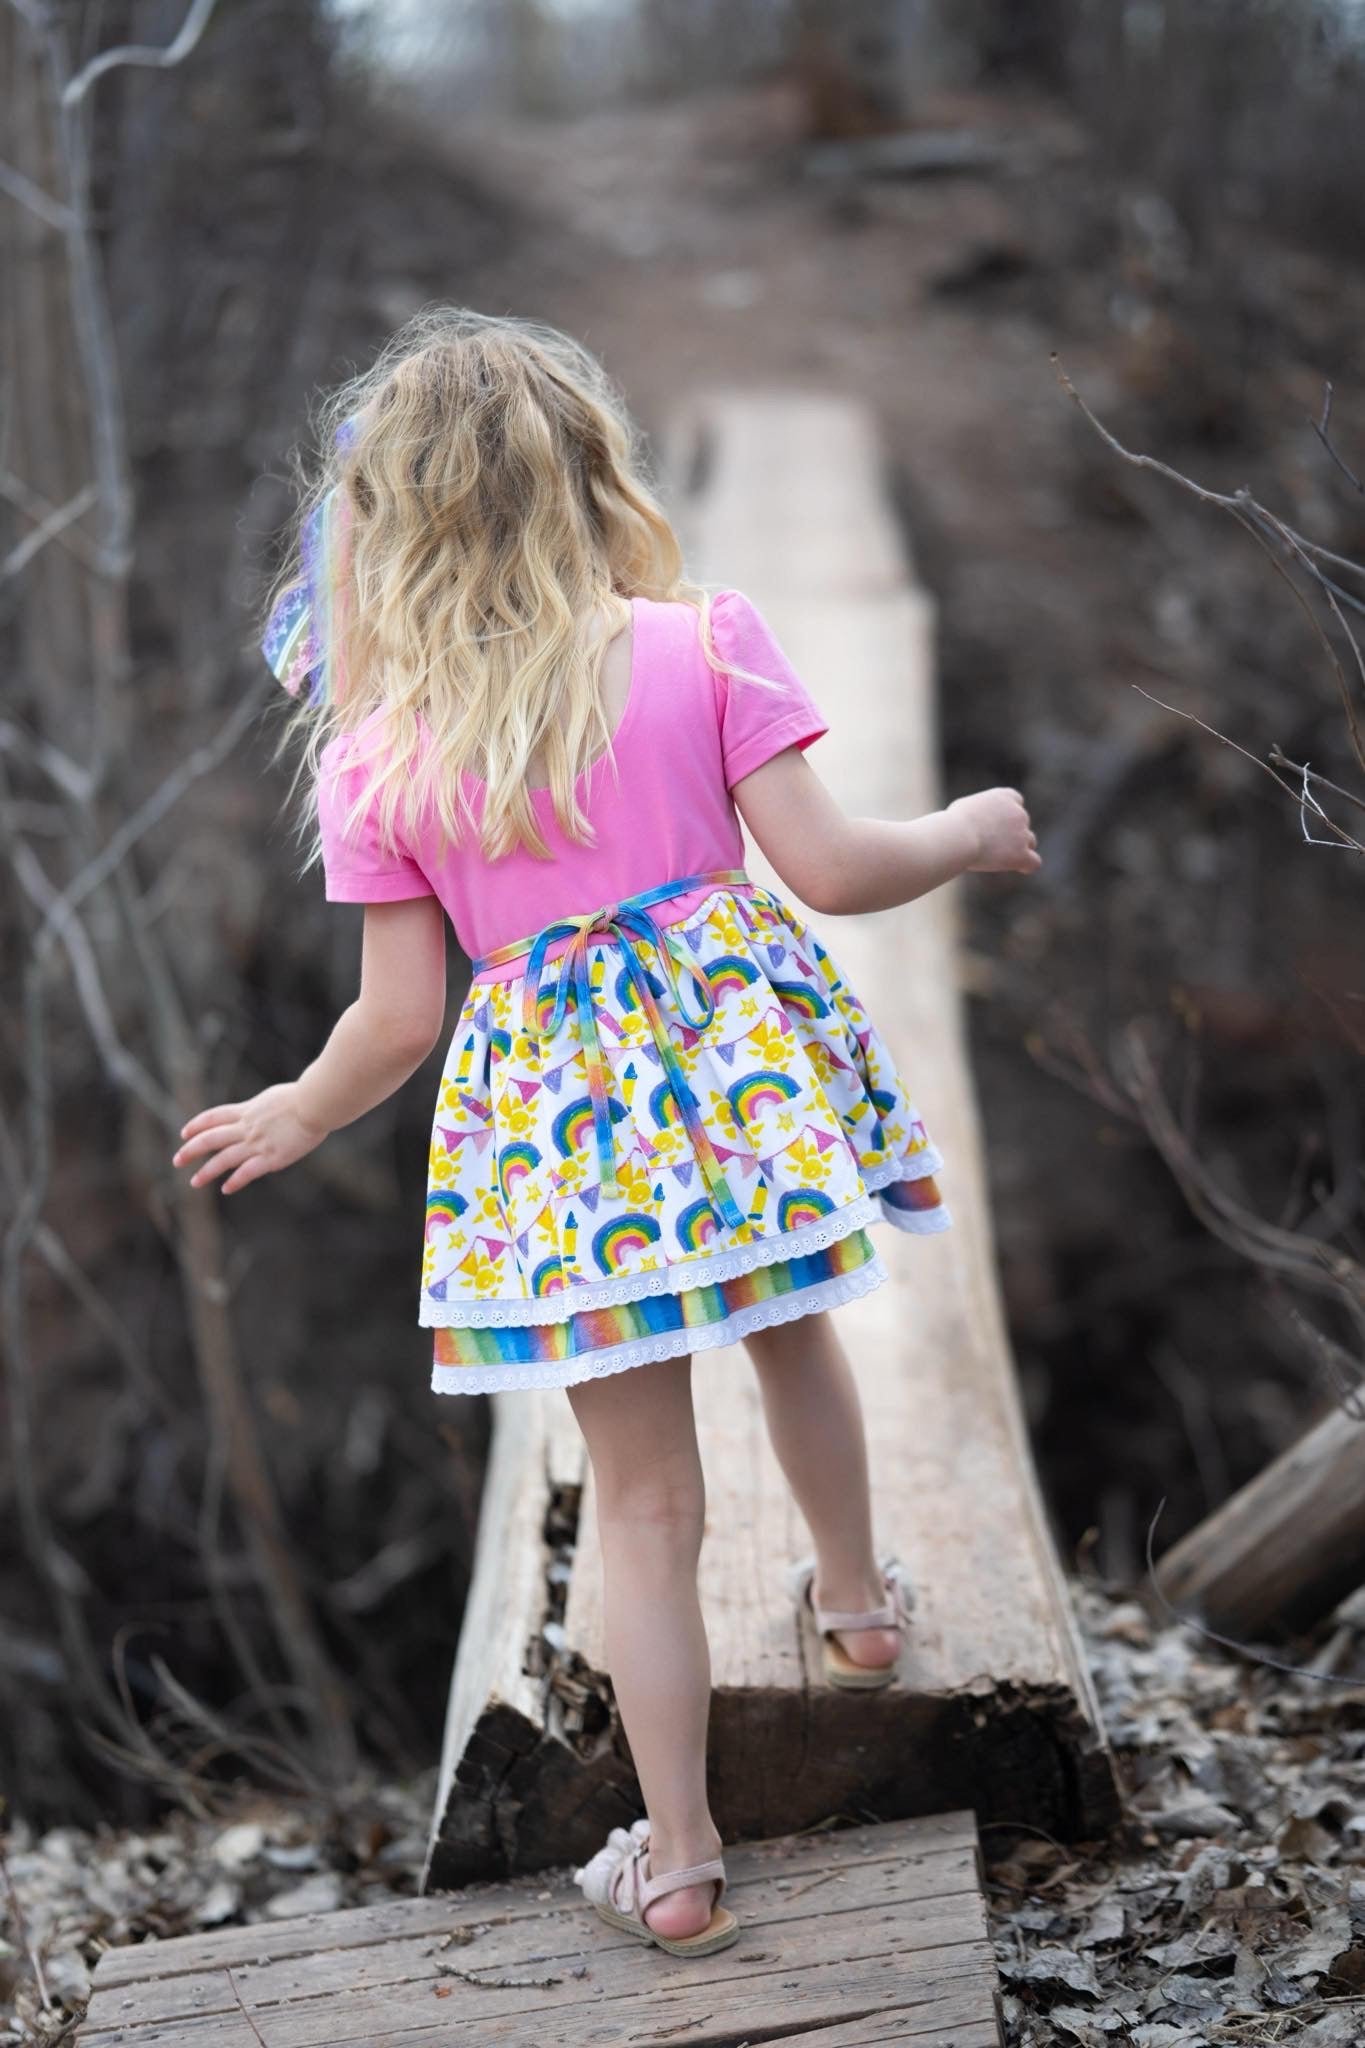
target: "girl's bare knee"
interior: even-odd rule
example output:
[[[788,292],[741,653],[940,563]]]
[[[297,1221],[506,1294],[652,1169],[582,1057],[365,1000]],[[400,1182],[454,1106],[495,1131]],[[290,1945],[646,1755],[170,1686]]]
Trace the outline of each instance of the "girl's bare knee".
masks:
[[[832,1334],[828,1312],[818,1311],[810,1315],[753,1332],[744,1341],[752,1363],[760,1370],[769,1366],[778,1368],[805,1357],[824,1354]]]
[[[635,1531],[641,1535],[662,1534],[681,1545],[700,1543],[705,1514],[705,1482],[699,1469],[692,1470],[671,1460],[662,1465],[648,1464],[637,1470],[614,1472],[604,1479],[594,1472],[598,1518],[617,1533]]]

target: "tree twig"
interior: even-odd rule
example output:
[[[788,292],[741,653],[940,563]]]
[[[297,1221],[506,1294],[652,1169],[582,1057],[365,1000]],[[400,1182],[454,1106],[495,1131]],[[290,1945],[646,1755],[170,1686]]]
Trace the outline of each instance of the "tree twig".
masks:
[[[1365,1346],[1365,1270],[1346,1253],[1265,1221],[1226,1194],[1176,1124],[1160,1086],[1142,1027],[1133,1021],[1122,1034],[1130,1099],[1193,1210],[1218,1237],[1265,1270],[1272,1271],[1314,1293],[1334,1300],[1353,1323]]]
[[[170,44],[163,46],[123,45],[102,53],[93,59],[64,85],[60,101],[65,109],[75,106],[97,80],[109,70],[122,66],[169,68],[179,64],[191,53],[202,36],[214,11],[216,0],[192,0],[181,27]]]
[[[257,2025],[255,2020],[242,1998],[230,1965],[225,1965],[225,1975],[242,2014],[260,2048],[269,2048]]]
[[[52,540],[73,524],[98,501],[94,485],[88,485],[63,505],[55,509],[18,543],[0,563],[0,580],[13,579]]]
[[[1316,566],[1314,554],[1285,523],[1242,488],[1231,494],[1210,490],[1154,456],[1127,448],[1095,415],[1079,395],[1054,350],[1050,359],[1062,388],[1103,441],[1119,458],[1132,466],[1151,470],[1175,483],[1200,501],[1229,513],[1257,541],[1278,573],[1283,577],[1332,666],[1355,759],[1365,773],[1365,746],[1345,670],[1315,610],[1270,543],[1276,540],[1284,554],[1299,565],[1319,589],[1352,650],[1359,681],[1365,686],[1365,657],[1346,620],[1333,585]]]
[[[1286,767],[1296,776],[1313,784],[1327,789],[1337,796],[1365,811],[1365,797],[1347,789],[1304,764],[1293,762],[1286,756],[1277,744],[1273,744],[1268,752],[1268,759],[1273,765]]]
[[[1275,767],[1192,712],[1162,700],[1134,682],[1130,686],[1159,707],[1191,722],[1262,769],[1299,804],[1301,810],[1307,798],[1276,771]],[[1365,846],[1342,828],[1338,826],[1314,803],[1314,812],[1325,821],[1348,850],[1365,853]]]
[[[168,1131],[175,1132],[179,1124],[174,1102],[119,1039],[102,983],[95,954],[83,925],[70,908],[62,908],[59,894],[28,846],[20,842],[12,848],[11,867],[28,894],[45,914],[34,942],[31,963],[34,973],[42,974],[48,954],[43,942],[49,933],[60,939],[67,952],[75,984],[92,1037],[111,1080],[135,1096]]]
[[[58,509],[12,471],[0,464],[0,494],[32,521],[41,522],[50,518]],[[97,569],[103,566],[98,545],[78,528],[63,527],[55,535],[62,545],[88,568]]]
[[[1323,407],[1320,419],[1316,421],[1310,420],[1310,424],[1330,458],[1357,492],[1365,494],[1365,486],[1346,463],[1331,440],[1329,432],[1333,390],[1330,380],[1325,382]]]
[[[73,224],[70,209],[62,202],[52,197],[26,175],[4,160],[0,160],[0,190],[59,232],[67,232]]]

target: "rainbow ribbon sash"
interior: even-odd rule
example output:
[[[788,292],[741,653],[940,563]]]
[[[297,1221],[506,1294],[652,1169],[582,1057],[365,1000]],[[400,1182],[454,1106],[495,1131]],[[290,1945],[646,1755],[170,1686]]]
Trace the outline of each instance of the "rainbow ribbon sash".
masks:
[[[642,941],[651,946],[665,972],[677,1014],[690,1030],[705,1031],[715,1016],[715,997],[705,974],[684,952],[681,941],[651,916],[652,906],[697,889],[749,885],[743,869],[704,873],[670,881],[580,916],[555,921],[534,935],[491,951],[473,964],[474,974],[528,955],[523,994],[523,1022],[526,1033],[539,1040],[552,1039],[561,1028],[572,994],[577,1035],[585,1060],[602,1189],[608,1196],[618,1195],[606,1063],[594,1010],[589,945],[596,938],[620,944],[631,985],[643,1010],[713,1206],[726,1226],[737,1229],[744,1221],[708,1135],[698,1103],[685,1074],[637,946]],[[547,965],[548,947],[566,937],[570,942],[561,955]],[[683,992],[683,977],[689,978],[696,998],[691,1007]]]

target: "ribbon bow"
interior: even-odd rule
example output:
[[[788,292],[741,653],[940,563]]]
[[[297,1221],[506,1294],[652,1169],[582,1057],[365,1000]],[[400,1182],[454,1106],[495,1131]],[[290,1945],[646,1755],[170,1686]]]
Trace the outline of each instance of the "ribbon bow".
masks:
[[[715,1017],[715,997],[704,972],[687,956],[673,930],[663,930],[651,914],[651,905],[707,884],[722,885],[747,882],[743,871],[725,871],[668,883],[582,915],[551,922],[532,939],[495,950],[476,963],[475,972],[529,953],[523,989],[523,1023],[526,1033],[539,1041],[552,1039],[562,1027],[572,995],[578,1040],[584,1054],[602,1189],[609,1196],[618,1195],[606,1061],[595,1014],[590,947],[595,938],[619,943],[630,983],[640,1003],[714,1208],[724,1224],[735,1229],[745,1222],[711,1142],[638,947],[641,942],[650,945],[666,975],[669,992],[680,1020],[692,1031],[703,1032]],[[549,947],[567,937],[569,944],[554,962],[546,963]],[[690,979],[695,1002],[684,996],[683,977]]]
[[[300,573],[278,596],[267,621],[260,648],[271,671],[288,693],[318,706],[341,695],[341,678],[335,674],[335,653],[349,577],[350,514],[348,500],[336,484],[310,509],[300,532]],[[336,427],[335,442],[342,453],[355,442],[360,418],[355,413]]]

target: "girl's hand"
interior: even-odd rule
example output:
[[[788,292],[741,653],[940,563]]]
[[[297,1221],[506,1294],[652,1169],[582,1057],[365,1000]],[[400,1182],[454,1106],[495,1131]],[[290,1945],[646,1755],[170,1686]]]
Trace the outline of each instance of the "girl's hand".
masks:
[[[190,1185],[198,1186],[231,1169],[221,1192],[232,1193],[265,1174],[282,1170],[315,1149],[328,1133],[307,1120],[299,1109],[296,1082],[272,1085],[244,1102],[220,1105],[201,1111],[182,1127],[183,1142],[171,1161],[177,1167],[211,1154],[191,1176]]]
[[[978,852],[969,865],[971,871],[1032,873],[1042,866],[1036,840],[1021,793],[1012,787],[994,787],[955,799],[945,808],[965,819],[975,835]]]

